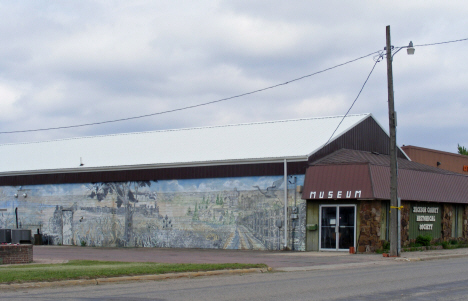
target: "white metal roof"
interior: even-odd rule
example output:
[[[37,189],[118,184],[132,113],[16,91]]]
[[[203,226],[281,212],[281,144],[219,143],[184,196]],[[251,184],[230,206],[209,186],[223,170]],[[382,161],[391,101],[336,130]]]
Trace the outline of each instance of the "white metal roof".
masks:
[[[28,174],[50,172],[61,172],[165,167],[229,163],[272,162],[286,159],[291,160],[307,160],[308,156],[322,147],[328,140],[344,116],[333,116],[331,117],[311,118],[220,126],[157,131],[85,137],[38,142],[0,145],[0,175]],[[372,114],[348,115],[337,130],[332,140],[338,137]],[[80,157],[84,165],[80,167]]]

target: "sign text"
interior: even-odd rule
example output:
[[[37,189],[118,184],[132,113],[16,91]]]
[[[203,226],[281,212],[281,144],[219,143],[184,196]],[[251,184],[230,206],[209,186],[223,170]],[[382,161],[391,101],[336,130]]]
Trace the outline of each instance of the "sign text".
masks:
[[[315,198],[324,199],[330,199],[337,198],[335,199],[348,198],[357,198],[361,197],[361,190],[357,190],[355,191],[344,191],[338,191],[337,190],[336,195],[334,191],[328,191],[328,194],[324,191],[311,191],[310,194],[309,198],[312,199],[317,199]]]

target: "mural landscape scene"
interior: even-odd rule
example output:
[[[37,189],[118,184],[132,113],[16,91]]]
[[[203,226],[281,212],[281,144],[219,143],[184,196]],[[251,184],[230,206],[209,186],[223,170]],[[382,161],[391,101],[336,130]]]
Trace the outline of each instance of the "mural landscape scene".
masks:
[[[283,243],[283,228],[277,227],[284,219],[284,179],[280,175],[269,177],[256,177],[155,181],[118,182],[108,183],[44,185],[17,187],[0,187],[0,207],[8,210],[0,213],[0,228],[16,228],[15,208],[18,208],[18,227],[42,233],[45,244],[57,244],[93,246],[192,248],[279,250]],[[304,250],[305,220],[305,204],[295,192],[295,184],[288,179],[288,206],[292,207],[296,204],[299,210],[299,218],[291,222],[294,227],[294,246],[295,250]],[[298,185],[302,185],[304,176],[296,176]]]

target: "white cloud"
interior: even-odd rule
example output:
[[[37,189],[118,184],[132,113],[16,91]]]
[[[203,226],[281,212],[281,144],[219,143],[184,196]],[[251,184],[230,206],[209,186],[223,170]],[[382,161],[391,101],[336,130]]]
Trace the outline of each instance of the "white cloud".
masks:
[[[372,1],[243,1],[118,1],[44,2],[0,2],[0,128],[5,131],[52,127],[100,121],[141,115],[203,103],[270,86],[326,68],[383,48],[385,44],[385,25],[392,25],[392,43],[397,46],[406,45],[411,39],[415,45],[466,38],[468,4],[462,1],[393,1],[388,3]],[[264,92],[200,108],[126,122],[91,127],[13,135],[0,135],[0,143],[15,142],[125,132],[344,114],[355,98],[374,62],[367,58],[354,63]],[[409,58],[402,50],[394,59],[395,100],[399,118],[399,142],[454,151],[448,140],[468,141],[468,132],[463,130],[467,94],[468,62],[465,58],[467,42],[415,48],[417,53]],[[386,66],[384,61],[378,64],[351,113],[372,112],[383,126],[387,124]],[[446,146],[437,141],[447,141]]]
[[[16,103],[21,96],[21,92],[14,88],[0,83],[0,118],[4,120],[9,120],[13,121],[18,119],[19,111],[20,113],[20,108],[16,107]]]

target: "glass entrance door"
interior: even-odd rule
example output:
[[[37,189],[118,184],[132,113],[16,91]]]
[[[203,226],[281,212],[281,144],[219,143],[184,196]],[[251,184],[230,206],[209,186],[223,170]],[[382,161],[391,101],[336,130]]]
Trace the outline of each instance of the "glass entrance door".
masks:
[[[355,205],[324,205],[320,207],[320,250],[339,250],[348,251],[350,247],[355,247]]]

